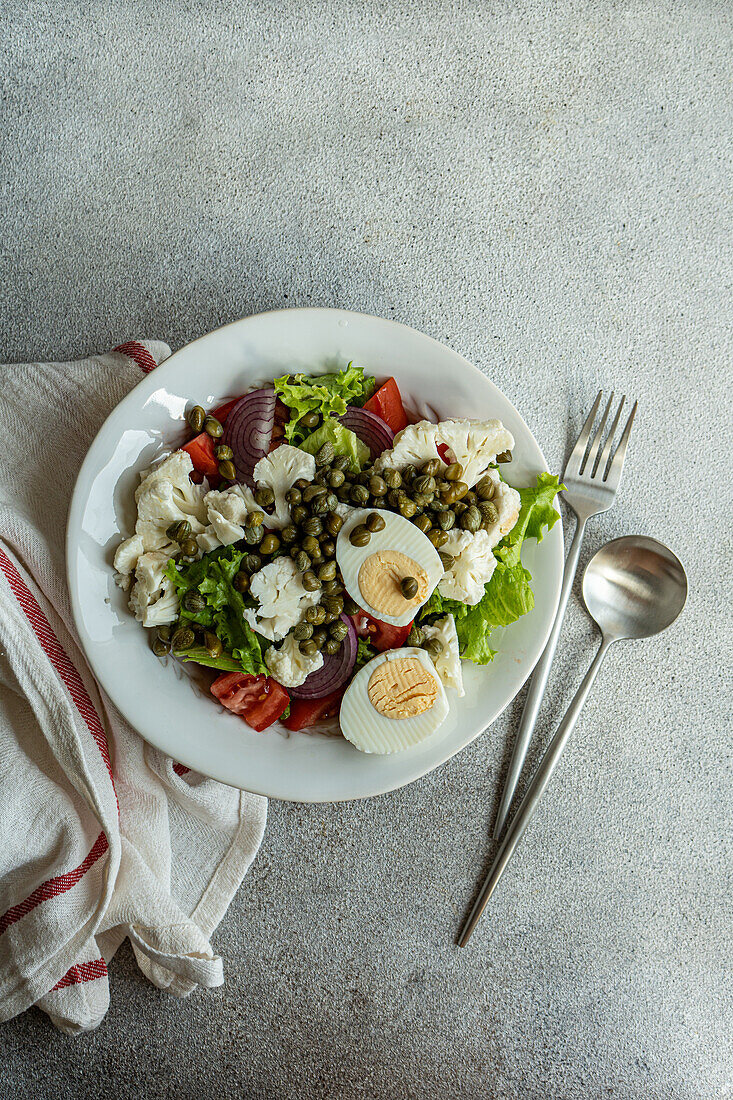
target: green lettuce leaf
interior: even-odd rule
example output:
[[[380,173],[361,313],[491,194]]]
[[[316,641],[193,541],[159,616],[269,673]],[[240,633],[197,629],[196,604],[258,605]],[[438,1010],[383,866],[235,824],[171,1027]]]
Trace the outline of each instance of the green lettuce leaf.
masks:
[[[181,602],[188,591],[197,590],[206,599],[206,606],[197,612],[187,611],[182,602],[179,616],[182,622],[189,621],[215,632],[224,647],[222,658],[208,659],[205,663],[211,667],[238,670],[253,674],[268,673],[262,651],[270,644],[252,630],[244,616],[244,610],[250,603],[233,586],[233,579],[239,568],[244,553],[233,546],[217,548],[194,563],[176,563],[172,558],[164,571],[176,588]],[[227,666],[213,664],[212,660],[222,660],[227,657],[237,662],[236,669]]]
[[[373,647],[364,639],[360,637],[357,644],[357,655],[353,673],[355,673],[372,659],[378,655],[378,651]]]
[[[290,421],[285,426],[285,437],[288,442],[297,446],[310,434],[308,429],[302,426],[300,422],[305,413],[315,411],[324,417],[344,415],[347,405],[362,405],[372,393],[375,386],[375,378],[364,375],[363,369],[350,363],[344,371],[316,376],[307,376],[302,374],[288,375],[275,379],[273,383],[277,395],[284,404],[292,410]]]
[[[310,454],[315,455],[325,442],[331,442],[337,455],[347,455],[350,459],[350,470],[357,474],[370,457],[369,447],[358,438],[355,433],[345,427],[332,417],[325,419],[321,426],[305,438],[298,446]]]
[[[557,477],[548,473],[543,473],[537,476],[537,486],[518,490],[520,497],[520,513],[516,524],[494,551],[498,559],[509,565],[516,564],[520,559],[521,545],[526,538],[535,538],[538,542],[542,540],[545,532],[551,529],[559,518],[559,514],[553,506],[557,493],[564,488]]]

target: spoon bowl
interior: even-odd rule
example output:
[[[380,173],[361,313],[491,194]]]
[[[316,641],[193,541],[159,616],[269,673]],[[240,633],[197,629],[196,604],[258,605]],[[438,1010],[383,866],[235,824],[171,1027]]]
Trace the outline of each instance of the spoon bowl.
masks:
[[[608,641],[645,638],[659,633],[671,625],[684,608],[688,589],[687,577],[680,561],[669,548],[649,537],[633,535],[616,539],[603,546],[588,563],[583,580],[583,596],[587,609]]]

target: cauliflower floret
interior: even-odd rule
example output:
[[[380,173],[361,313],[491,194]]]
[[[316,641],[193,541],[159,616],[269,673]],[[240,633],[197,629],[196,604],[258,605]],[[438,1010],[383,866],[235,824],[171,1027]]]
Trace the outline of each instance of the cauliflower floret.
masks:
[[[175,621],[178,614],[179,600],[171,582],[163,573],[170,556],[168,550],[157,550],[144,553],[138,559],[135,571],[136,579],[131,591],[129,605],[135,616],[146,628]]]
[[[284,495],[300,477],[312,482],[315,475],[316,465],[314,456],[287,444],[283,444],[257,462],[254,468],[254,479],[258,484],[271,488],[275,495],[274,514],[268,516],[266,522],[269,528],[280,529],[290,524],[291,520],[289,507]]]
[[[207,491],[206,487],[192,484],[188,476],[193,467],[190,457],[185,451],[175,451],[159,466],[143,475],[135,495],[138,511],[135,531],[142,537],[145,551],[159,549],[169,541],[165,532],[172,522],[189,521],[194,535],[203,532],[207,517],[204,499]]]
[[[491,577],[496,566],[496,559],[492,551],[492,544],[488,534],[484,529],[474,533],[453,530],[449,534],[449,539],[440,549],[455,559],[450,569],[445,572],[437,588],[442,596],[472,605],[478,603],[484,594],[484,586]]]
[[[514,445],[513,435],[505,429],[500,421],[495,419],[487,420],[453,419],[440,421],[437,425],[425,420],[409,425],[395,436],[393,449],[383,452],[375,465],[379,469],[390,466],[400,469],[409,463],[418,466],[431,459],[438,457],[437,447],[442,444],[447,447],[451,461],[460,462],[464,471],[462,479],[469,487],[474,486],[495,460],[497,453],[511,449]]]
[[[436,639],[443,645],[443,650],[440,656],[434,660],[435,669],[445,687],[454,689],[461,698],[464,694],[458,637],[453,615],[449,615],[431,624],[422,627],[426,639]]]
[[[256,611],[249,608],[244,609],[244,616],[251,627],[267,638],[276,641],[281,640],[290,629],[300,621],[305,610],[319,601],[320,592],[306,592],[294,562],[288,557],[280,557],[262,568],[252,577],[250,594],[258,600],[259,606]]]
[[[202,533],[196,536],[196,540],[199,548],[203,554],[207,553],[212,550],[222,545],[213,527],[208,525]]]
[[[128,588],[130,583],[130,575],[134,570],[138,559],[144,552],[143,538],[136,534],[120,543],[114,555],[114,567],[116,571],[116,583],[123,588]]]
[[[258,510],[252,492],[245,486],[236,484],[222,491],[210,490],[204,498],[209,525],[197,540],[202,549],[202,537],[207,543],[207,551],[219,545],[229,545],[242,539],[244,534],[243,526],[248,512]],[[211,545],[214,536],[217,540]]]
[[[322,653],[318,651],[312,656],[307,656],[301,653],[299,647],[299,643],[289,632],[279,649],[273,646],[268,649],[265,655],[265,662],[273,678],[284,687],[297,687],[303,684],[309,674],[318,670],[323,666],[324,660]]]

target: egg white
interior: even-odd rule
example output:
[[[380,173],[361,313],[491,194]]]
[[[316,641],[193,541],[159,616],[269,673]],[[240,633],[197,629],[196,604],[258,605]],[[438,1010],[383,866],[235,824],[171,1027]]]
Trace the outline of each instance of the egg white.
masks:
[[[383,755],[400,752],[419,744],[435,733],[449,713],[449,704],[441,681],[430,658],[424,650],[412,646],[388,651],[372,659],[355,676],[343,697],[339,715],[339,723],[343,734],[360,752]],[[388,661],[408,657],[417,657],[435,681],[437,689],[436,701],[431,709],[413,717],[400,719],[384,716],[372,705],[368,695],[368,687],[371,676],[380,665]]]
[[[411,522],[403,517],[389,511],[376,509],[355,509],[344,523],[337,538],[336,557],[348,594],[365,610],[382,621],[395,626],[405,626],[413,620],[418,610],[427,601],[443,575],[443,566],[437,551],[425,534]],[[412,604],[399,616],[388,615],[371,606],[361,592],[358,581],[359,571],[364,561],[372,555],[381,551],[398,551],[408,556],[424,569],[428,577],[428,592],[421,604]],[[354,527],[364,523],[367,516],[375,511],[385,520],[384,530],[372,533],[368,545],[361,547],[353,546],[349,540],[349,536]]]

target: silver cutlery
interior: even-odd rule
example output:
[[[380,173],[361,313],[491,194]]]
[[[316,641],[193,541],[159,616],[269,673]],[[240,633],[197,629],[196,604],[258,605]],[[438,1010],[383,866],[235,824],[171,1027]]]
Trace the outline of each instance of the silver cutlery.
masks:
[[[613,443],[626,398],[622,397],[604,442],[604,431],[613,404],[614,393],[610,397],[591,441],[591,432],[603,398],[600,390],[567,463],[563,478],[565,484],[564,501],[578,517],[575,532],[565,566],[562,587],[556,615],[550,636],[532,676],[513,750],[494,828],[494,838],[498,839],[503,829],[524,763],[546,687],[569,597],[576,572],[587,520],[612,508],[620,481],[628,442],[637,408],[635,401],[614,453]]]
[[[667,547],[653,539],[642,536],[627,536],[608,543],[597,552],[586,567],[583,582],[583,596],[587,609],[602,633],[601,645],[555,734],[508,829],[489,873],[458,940],[459,947],[467,943],[484,909],[532,818],[579,717],[583,706],[610,646],[617,641],[650,637],[668,628],[683,610],[687,594],[687,578],[681,562]]]

